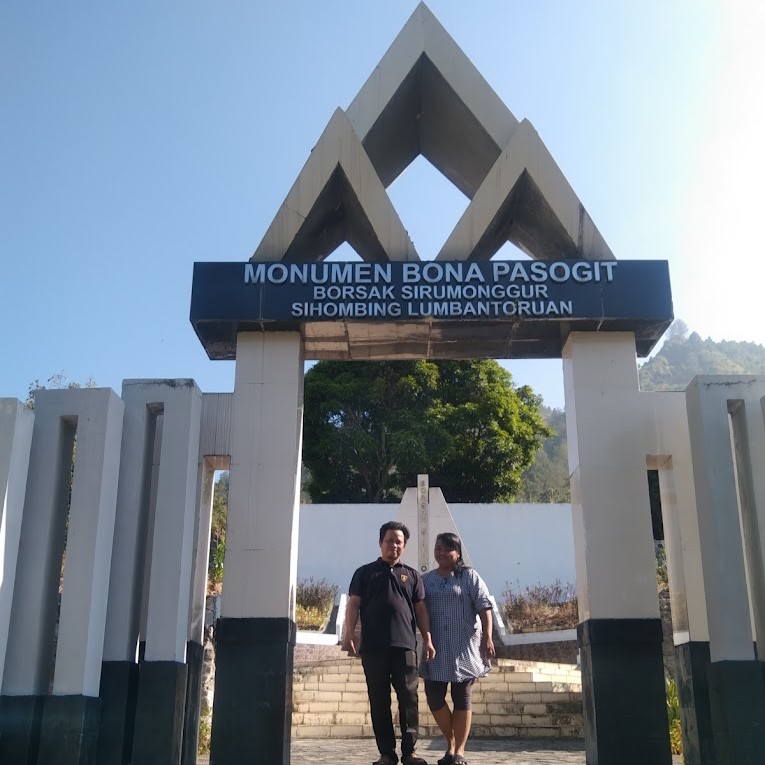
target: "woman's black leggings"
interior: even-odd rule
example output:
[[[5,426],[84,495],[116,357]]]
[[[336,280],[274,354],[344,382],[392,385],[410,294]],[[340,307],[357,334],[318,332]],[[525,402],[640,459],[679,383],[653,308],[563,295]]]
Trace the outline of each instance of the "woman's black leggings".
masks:
[[[465,681],[451,683],[451,696],[453,703],[453,709],[456,711],[466,711],[472,708],[472,690],[475,682],[475,678],[471,678]],[[428,706],[431,711],[437,711],[443,708],[446,703],[447,682],[442,682],[425,680],[425,690]]]

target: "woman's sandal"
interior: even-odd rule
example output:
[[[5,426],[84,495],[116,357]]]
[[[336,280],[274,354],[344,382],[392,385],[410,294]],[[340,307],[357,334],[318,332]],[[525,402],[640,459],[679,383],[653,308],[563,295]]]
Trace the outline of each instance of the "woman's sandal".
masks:
[[[464,757],[464,756],[457,754],[458,755],[454,755],[453,764],[454,765],[467,765],[467,761]]]
[[[437,765],[454,765],[454,754],[451,752],[446,752],[442,758],[437,761]]]

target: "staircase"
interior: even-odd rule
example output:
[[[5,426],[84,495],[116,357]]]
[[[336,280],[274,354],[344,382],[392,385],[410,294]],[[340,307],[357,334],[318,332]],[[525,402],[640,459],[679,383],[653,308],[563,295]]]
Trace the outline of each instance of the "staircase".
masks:
[[[489,675],[476,683],[473,692],[473,721],[471,737],[562,738],[583,738],[583,726],[580,672],[574,666],[499,659]],[[294,669],[292,735],[301,738],[373,738],[365,681],[360,660],[343,655],[343,658],[312,660],[306,656]],[[420,687],[420,736],[435,737],[441,735],[427,707],[422,681]],[[393,720],[397,722],[397,705],[393,694]]]

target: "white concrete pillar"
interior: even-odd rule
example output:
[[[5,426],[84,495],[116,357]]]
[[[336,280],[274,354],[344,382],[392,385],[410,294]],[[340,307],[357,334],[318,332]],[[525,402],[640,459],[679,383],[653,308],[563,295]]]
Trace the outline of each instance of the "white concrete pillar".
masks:
[[[99,714],[98,695],[115,512],[123,404],[110,389],[40,390],[35,398],[35,418],[12,613],[13,628],[8,645],[3,691],[5,697],[23,697],[15,720],[17,727],[8,738],[31,750],[39,747],[39,761],[78,762],[83,758],[94,757]],[[28,701],[46,695],[51,672],[59,583],[63,575],[52,697],[31,706]],[[73,464],[74,433],[78,450]],[[66,556],[62,571],[65,538]]]
[[[658,470],[669,573],[674,635],[676,646],[688,641],[708,643],[709,635],[700,544],[690,440],[684,392],[663,392],[640,393],[648,426],[645,450],[649,457],[648,468]]]
[[[161,446],[156,482],[156,495],[150,549],[147,553],[148,593],[145,654],[139,670],[133,750],[133,762],[173,765],[180,760],[186,685],[186,654],[197,491],[202,394],[192,379],[165,381],[126,381],[125,388],[131,385],[141,388],[146,404],[161,404],[162,419]]]
[[[53,689],[53,695],[73,695],[98,696],[103,649],[115,516],[123,411],[123,403],[110,388],[97,390],[69,391],[84,400],[78,412],[75,465],[72,483],[70,508]]]
[[[302,443],[303,361],[302,343],[299,333],[240,333],[238,340],[233,413],[228,521],[222,604],[222,618],[287,617],[294,620],[294,592],[296,581],[300,467]]]
[[[581,655],[588,762],[616,763],[629,751],[629,762],[670,763],[666,718],[661,626],[655,574],[655,559],[646,469],[645,418],[639,400],[635,342],[632,333],[571,333],[562,352],[580,624],[578,630]],[[629,699],[624,694],[624,686],[630,685]]]
[[[204,393],[203,400],[198,472],[198,491],[195,535],[193,572],[190,594],[189,640],[202,644],[203,638],[209,556],[215,471],[228,470],[230,466],[230,450],[233,404],[233,393]]]
[[[14,585],[29,462],[34,418],[33,412],[17,399],[0,398],[0,495],[2,499],[0,506],[0,687],[2,687],[4,665],[9,632]]]
[[[184,662],[189,612],[188,594],[190,587],[197,490],[197,474],[202,401],[201,391],[192,380],[177,381],[163,397],[164,407],[162,437],[150,570],[145,660],[150,661],[168,661]]]
[[[710,660],[709,634],[689,432],[684,392],[653,392],[640,394],[646,410],[646,421],[650,423],[646,448],[649,457],[648,468],[658,470],[673,625],[675,677],[681,708],[684,753],[688,765],[699,765],[715,762],[715,754],[708,681]]]
[[[765,500],[765,485],[760,474],[765,447],[763,431],[761,401],[765,388],[765,378],[747,377],[698,376],[693,379],[686,390],[686,397],[710,637],[709,696],[716,758],[717,763],[761,762],[765,756],[765,674],[762,663],[755,661],[751,613],[761,620],[763,611],[762,539],[760,535],[757,503]]]
[[[56,662],[61,679],[54,683],[55,694],[81,693],[97,696],[113,530],[123,406],[110,389],[40,390],[35,399],[35,421],[13,609],[14,628],[9,645],[3,692],[10,695],[35,695],[47,691],[55,614],[70,485],[73,438],[76,430],[78,450],[71,486],[68,549],[61,605],[58,651],[70,653],[69,660]],[[89,667],[96,656],[98,668]]]
[[[659,618],[655,574],[655,559],[646,473],[646,455],[643,436],[644,418],[638,399],[637,368],[633,334],[629,333],[571,333],[564,349],[563,361],[569,460],[572,485],[572,505],[580,619],[601,618]]]
[[[686,393],[689,429],[692,448],[695,488],[710,637],[710,653],[713,662],[725,660],[752,660],[754,656],[752,626],[740,519],[734,455],[732,448],[728,406],[729,400],[739,399],[745,391],[739,384],[739,378],[709,377],[698,376],[690,383]]]
[[[215,470],[229,470],[229,460],[233,394],[203,394],[195,523],[193,563],[190,592],[188,641],[187,646],[187,665],[188,671],[181,760],[182,765],[195,765],[198,745],[198,732],[202,691],[202,674],[204,659],[204,628],[214,489]]]
[[[213,719],[211,759],[219,765],[231,765],[245,761],[281,762],[289,759],[290,721],[283,711],[290,708],[295,631],[294,609],[297,563],[303,393],[303,348],[299,332],[240,333],[238,337],[232,429],[229,504],[221,617],[216,628],[216,688]]]

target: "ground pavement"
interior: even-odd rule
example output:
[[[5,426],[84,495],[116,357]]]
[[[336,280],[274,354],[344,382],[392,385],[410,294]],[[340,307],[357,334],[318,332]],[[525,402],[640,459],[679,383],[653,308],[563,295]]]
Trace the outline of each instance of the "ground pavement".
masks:
[[[496,739],[476,739],[468,742],[466,757],[470,765],[585,765],[584,745],[583,741]],[[291,765],[369,765],[379,757],[372,739],[324,739],[293,739],[291,750]],[[420,739],[417,751],[430,765],[434,765],[444,752],[444,739]],[[198,759],[198,765],[208,765],[208,757]],[[680,765],[681,757],[673,757],[673,765]]]

